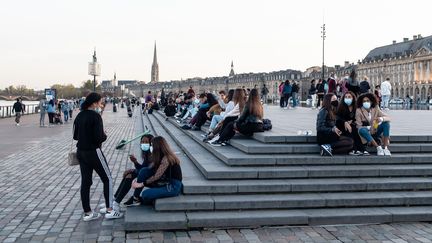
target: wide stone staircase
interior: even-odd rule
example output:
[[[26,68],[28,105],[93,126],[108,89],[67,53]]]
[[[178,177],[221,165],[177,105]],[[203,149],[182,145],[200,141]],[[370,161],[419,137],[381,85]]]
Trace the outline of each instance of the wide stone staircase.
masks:
[[[183,195],[173,198],[157,199],[153,208],[147,206],[128,208],[125,217],[125,230],[146,230],[171,229],[249,227],[268,225],[322,225],[401,222],[406,221],[432,221],[432,142],[432,136],[392,136],[391,157],[365,156],[345,156],[321,157],[314,136],[286,136],[274,131],[255,134],[252,139],[237,136],[231,140],[229,146],[215,147],[202,142],[201,131],[182,130],[173,118],[166,119],[162,113],[156,111],[151,115],[144,115],[143,121],[154,133],[165,137],[181,159],[184,179]]]

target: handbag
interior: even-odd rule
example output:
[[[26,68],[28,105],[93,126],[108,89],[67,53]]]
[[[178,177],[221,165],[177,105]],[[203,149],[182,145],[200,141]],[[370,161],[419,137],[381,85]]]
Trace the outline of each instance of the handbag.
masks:
[[[70,140],[72,140],[71,143],[70,150],[68,154],[68,161],[67,161],[69,166],[72,166],[79,165],[79,161],[77,157],[77,153],[76,151],[72,151],[73,149],[73,138]]]

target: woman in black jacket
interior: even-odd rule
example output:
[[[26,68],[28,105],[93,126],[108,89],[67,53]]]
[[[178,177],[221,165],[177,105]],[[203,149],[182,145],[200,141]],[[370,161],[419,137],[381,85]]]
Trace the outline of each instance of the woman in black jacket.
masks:
[[[260,99],[259,94],[257,89],[251,89],[248,100],[241,114],[237,120],[231,122],[221,131],[219,139],[209,144],[215,146],[219,146],[223,145],[235,135],[236,131],[246,136],[252,136],[256,132],[263,132],[263,121],[262,123],[263,115],[263,108]]]
[[[342,136],[342,131],[336,127],[336,116],[335,112],[338,106],[337,96],[332,93],[329,93],[324,96],[323,105],[321,109],[318,114],[316,126],[317,130],[317,141],[321,148],[321,155],[324,156],[324,155],[331,156],[334,154],[346,154],[353,149],[353,141],[350,137]]]
[[[349,91],[342,96],[341,101],[338,107],[336,115],[336,127],[341,131],[343,136],[351,137],[354,141],[354,146],[353,150],[348,154],[353,155],[369,155],[361,141],[356,124],[355,120],[356,110],[356,98],[355,94]]]
[[[122,217],[122,214],[113,208],[113,189],[111,173],[109,169],[108,164],[104,155],[101,150],[101,145],[107,138],[103,128],[103,121],[100,114],[102,103],[102,97],[97,93],[90,93],[86,98],[82,105],[82,110],[76,117],[74,122],[73,139],[78,141],[77,144],[77,157],[79,161],[81,174],[81,199],[84,212],[83,220],[86,221],[94,220],[100,217],[99,213],[93,212],[90,206],[90,188],[92,184],[92,177],[93,171],[96,171],[103,183],[103,189],[106,207],[107,208],[105,218],[118,218]]]

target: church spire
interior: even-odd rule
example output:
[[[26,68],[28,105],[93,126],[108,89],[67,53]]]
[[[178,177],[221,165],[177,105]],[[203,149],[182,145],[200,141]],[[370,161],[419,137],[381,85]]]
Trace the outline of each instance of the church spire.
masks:
[[[156,43],[155,41],[154,50],[154,54],[152,66],[151,75],[151,81],[152,83],[160,81],[159,80],[159,70],[158,66],[157,57]]]
[[[230,77],[235,75],[233,62],[232,60],[231,66],[231,70],[229,75]]]

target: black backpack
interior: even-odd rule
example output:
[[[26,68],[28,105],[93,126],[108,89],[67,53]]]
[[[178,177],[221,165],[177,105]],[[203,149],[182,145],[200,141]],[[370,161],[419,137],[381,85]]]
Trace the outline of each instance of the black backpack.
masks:
[[[272,124],[270,119],[263,119],[263,130],[266,131],[271,130],[272,128]]]

